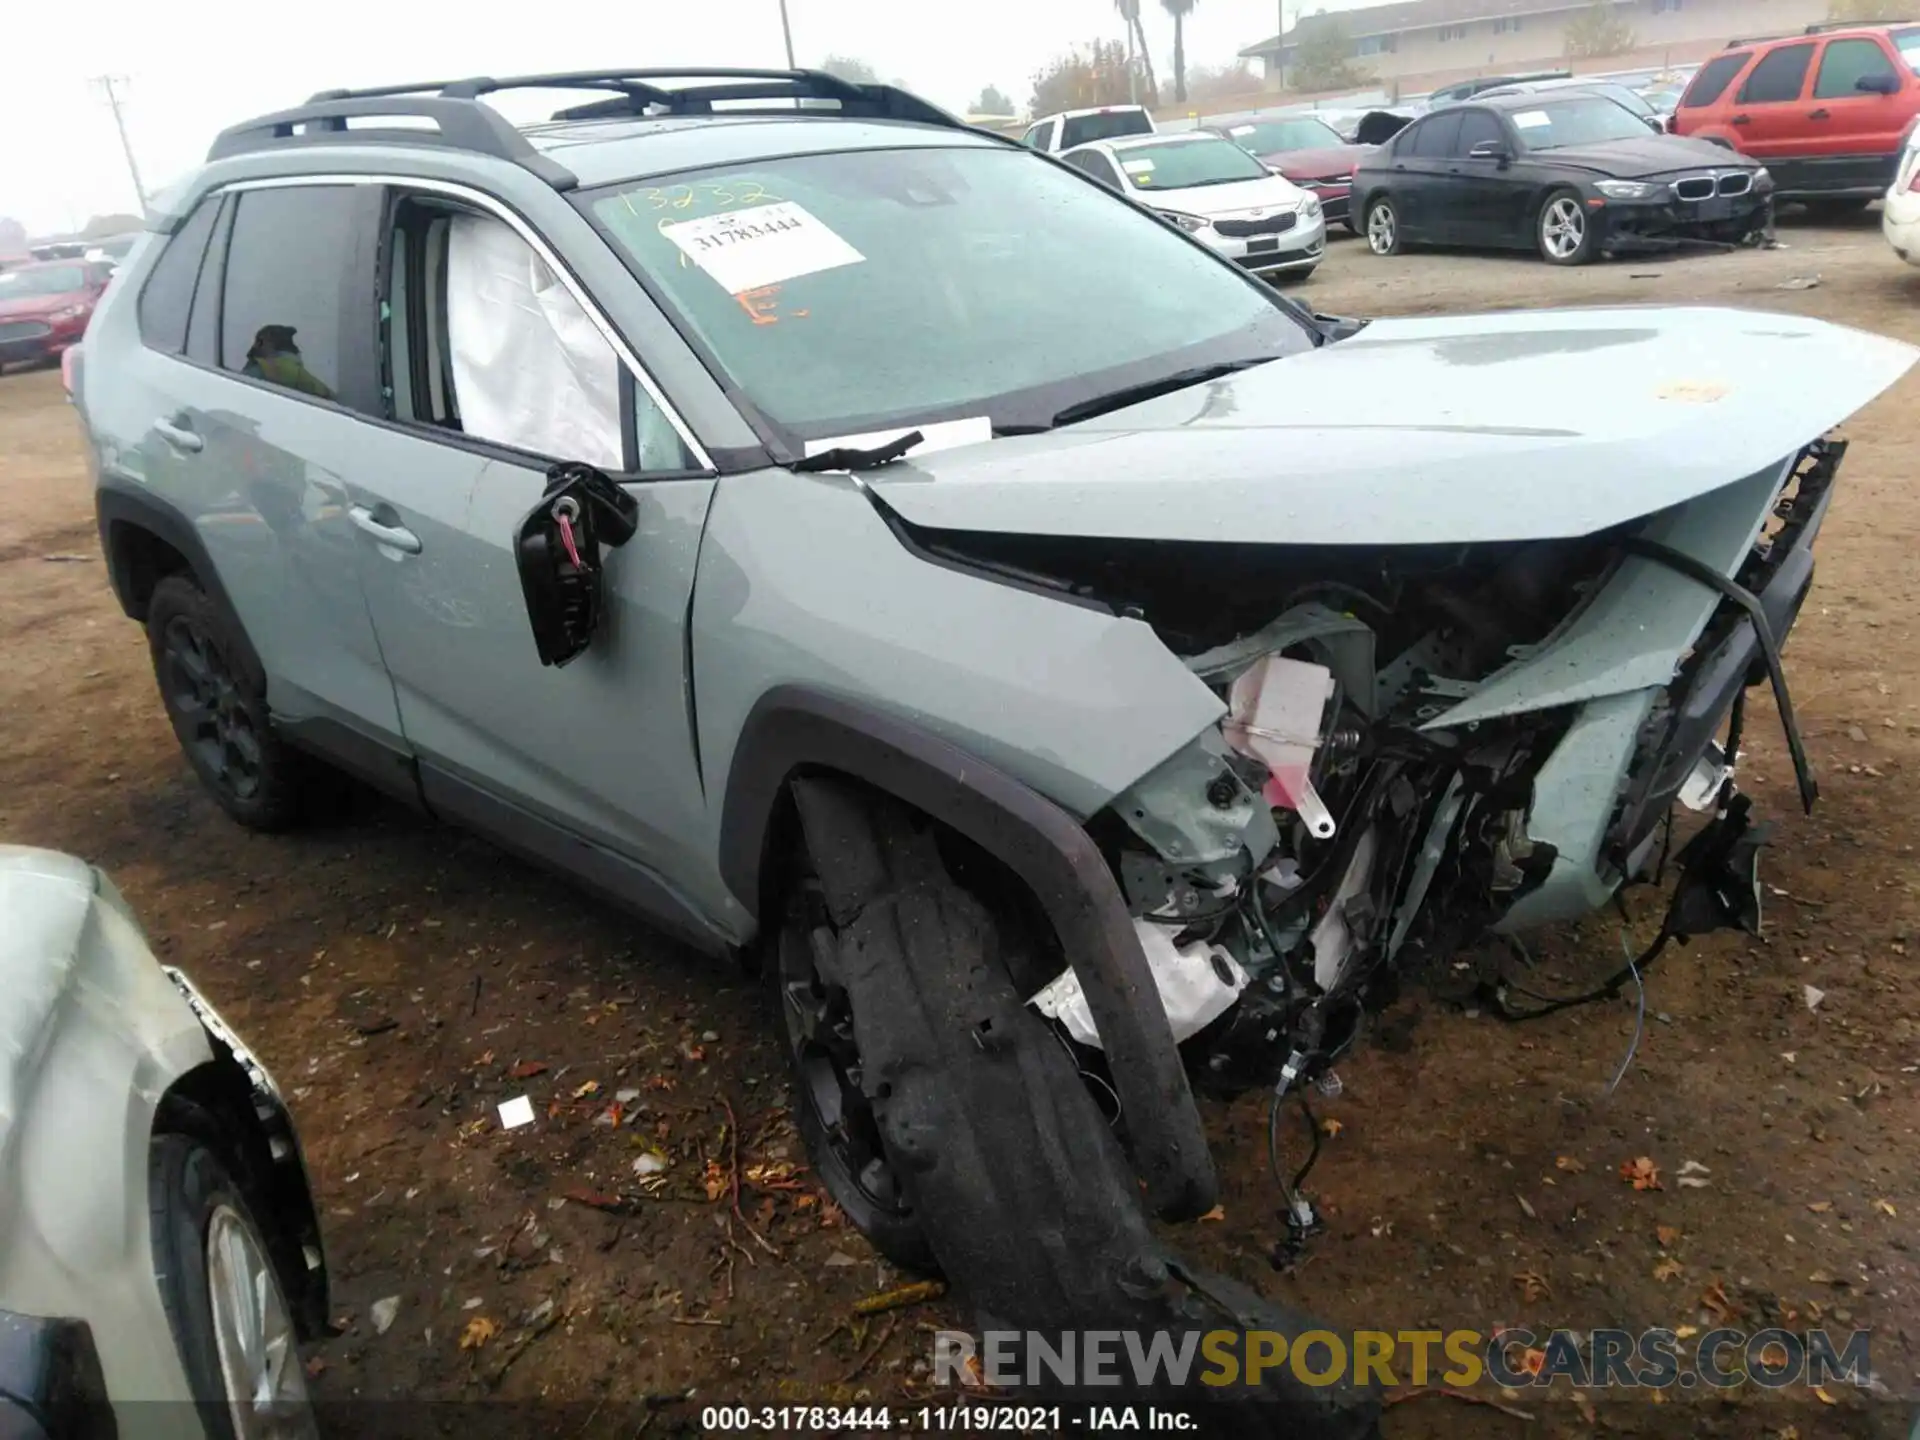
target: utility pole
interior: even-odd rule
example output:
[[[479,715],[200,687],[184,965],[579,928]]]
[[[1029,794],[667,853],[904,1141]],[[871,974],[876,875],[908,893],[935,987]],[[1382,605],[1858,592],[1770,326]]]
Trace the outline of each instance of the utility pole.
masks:
[[[126,77],[108,75],[95,78],[94,82],[103,89],[115,123],[134,189],[143,217],[148,213],[147,195],[142,182],[127,131],[119,92],[116,87],[125,87],[128,82]]]
[[[1127,69],[1129,84],[1129,99],[1132,104],[1138,104],[1137,62],[1134,49],[1135,37],[1131,21],[1122,16],[1127,36]]]
[[[793,69],[797,68],[787,4],[787,0],[779,0],[779,6],[788,68]]]

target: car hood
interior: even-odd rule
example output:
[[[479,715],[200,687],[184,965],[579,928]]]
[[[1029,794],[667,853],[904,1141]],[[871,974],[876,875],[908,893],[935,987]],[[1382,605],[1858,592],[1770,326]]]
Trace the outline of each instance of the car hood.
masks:
[[[95,900],[95,874],[85,863],[71,856],[24,847],[0,845],[0,991],[7,999],[0,1007],[0,1152],[4,1150],[20,1111],[27,1082],[40,1057],[54,1014],[70,986],[84,930]]]
[[[1645,136],[1593,145],[1567,147],[1531,153],[1528,158],[1538,163],[1589,170],[1606,177],[1629,179],[1695,168],[1756,169],[1755,161],[1707,141],[1660,134],[1648,130]]]
[[[1316,178],[1348,174],[1378,147],[1354,145],[1306,150],[1279,152],[1261,156],[1263,162],[1281,170],[1290,179]]]
[[[1677,504],[1772,466],[1858,410],[1908,371],[1920,350],[1879,336],[1799,317],[1724,309],[1627,308],[1379,320],[1352,338],[1043,434],[1000,439],[917,456],[862,476],[874,494],[912,525],[944,530],[1305,545],[1467,543],[1583,536]]]
[[[1151,208],[1172,210],[1205,217],[1228,215],[1256,208],[1279,211],[1297,208],[1305,197],[1304,192],[1282,177],[1267,176],[1240,182],[1184,188],[1133,190],[1133,198]]]

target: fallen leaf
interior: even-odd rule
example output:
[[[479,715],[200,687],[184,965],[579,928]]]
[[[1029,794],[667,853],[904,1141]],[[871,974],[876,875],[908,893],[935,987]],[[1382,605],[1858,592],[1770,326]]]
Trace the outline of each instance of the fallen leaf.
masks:
[[[1814,1387],[1813,1392],[1820,1400],[1824,1404],[1832,1406],[1838,1403],[1823,1387]]]
[[[498,1327],[495,1322],[484,1316],[475,1316],[466,1324],[459,1341],[459,1348],[466,1350],[478,1349],[498,1333]]]
[[[1521,1360],[1520,1369],[1530,1375],[1539,1375],[1544,1367],[1546,1355],[1543,1349],[1529,1347],[1524,1350]]]
[[[1734,1309],[1724,1290],[1723,1283],[1716,1280],[1701,1293],[1700,1302],[1703,1308],[1717,1320],[1724,1321],[1732,1317]]]
[[[1330,1138],[1337,1138],[1345,1127],[1341,1121],[1335,1118],[1330,1117],[1321,1122],[1321,1130]]]
[[[1656,1237],[1659,1244],[1663,1249],[1670,1248],[1681,1238],[1682,1233],[1679,1227],[1668,1225],[1657,1225],[1655,1229]]]
[[[1653,1268],[1652,1275],[1655,1280],[1663,1283],[1668,1280],[1679,1277],[1682,1273],[1683,1267],[1679,1262],[1669,1257],[1662,1257]]]
[[[727,1172],[717,1161],[709,1159],[706,1163],[703,1181],[704,1188],[709,1201],[715,1201],[730,1190],[731,1182]]]
[[[1225,1213],[1223,1205],[1216,1204],[1212,1209],[1198,1218],[1203,1222],[1214,1221],[1212,1222],[1224,1221]]]
[[[675,1082],[669,1077],[662,1075],[655,1075],[647,1078],[644,1083],[646,1089],[662,1092],[672,1092],[676,1087]]]
[[[1699,1334],[1698,1327],[1688,1324],[1684,1324],[1677,1327],[1674,1331],[1675,1337],[1682,1340],[1692,1338]]]
[[[1619,1168],[1621,1178],[1629,1182],[1636,1191],[1662,1190],[1658,1166],[1651,1158],[1643,1156],[1632,1160],[1622,1162]]]
[[[1832,1202],[1824,1200],[1809,1203],[1806,1208],[1813,1213],[1826,1213],[1832,1210]]]
[[[630,1207],[619,1196],[582,1187],[574,1187],[565,1191],[565,1199],[592,1209],[613,1213],[622,1213]]]
[[[1552,1293],[1548,1280],[1537,1272],[1523,1271],[1515,1274],[1514,1278],[1521,1290],[1523,1298],[1529,1304],[1551,1297]]]
[[[1586,1167],[1583,1162],[1574,1157],[1562,1155],[1557,1157],[1555,1163],[1557,1169],[1571,1173],[1582,1173]]]
[[[680,1050],[684,1058],[691,1062],[705,1061],[706,1055],[705,1047],[698,1045],[683,1045]]]
[[[573,1098],[579,1100],[596,1093],[600,1088],[598,1080],[588,1080],[573,1091]]]
[[[846,1221],[845,1211],[830,1199],[822,1204],[818,1227],[824,1229],[831,1229],[843,1227]]]
[[[1535,1209],[1529,1201],[1522,1195],[1516,1192],[1515,1198],[1526,1217],[1530,1219],[1538,1218]]]
[[[1757,1358],[1760,1365],[1763,1369],[1775,1372],[1783,1371],[1790,1361],[1786,1347],[1781,1342],[1770,1342],[1761,1349]]]
[[[509,1073],[512,1078],[520,1080],[530,1079],[546,1072],[548,1067],[545,1062],[530,1060],[517,1063],[511,1068]]]
[[[1897,1217],[1897,1211],[1892,1203],[1883,1198],[1875,1201],[1875,1208],[1889,1217]]]

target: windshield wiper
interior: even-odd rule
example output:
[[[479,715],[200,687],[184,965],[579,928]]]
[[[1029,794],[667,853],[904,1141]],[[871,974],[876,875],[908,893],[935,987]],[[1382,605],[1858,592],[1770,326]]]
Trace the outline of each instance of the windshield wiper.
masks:
[[[926,438],[920,430],[912,430],[881,445],[869,448],[839,447],[823,451],[794,462],[790,468],[793,472],[860,471],[876,469],[898,461]]]
[[[1067,407],[1052,416],[1051,427],[1057,427],[1074,423],[1225,376],[1268,362],[1275,357],[1261,356],[1182,370],[1156,379],[1142,382],[1089,398]]]

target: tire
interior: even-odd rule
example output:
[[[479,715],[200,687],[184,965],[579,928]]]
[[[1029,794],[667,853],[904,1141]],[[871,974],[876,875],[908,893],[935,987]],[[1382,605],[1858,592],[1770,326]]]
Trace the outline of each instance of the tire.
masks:
[[[826,916],[820,947],[849,997],[864,1079],[887,1155],[934,1257],[983,1330],[1164,1329],[1179,1333],[1257,1327],[1296,1337],[1314,1323],[1229,1281],[1187,1268],[1158,1241],[1141,1204],[1139,1184],[1064,1041],[1028,1007],[1012,979],[997,917],[949,873],[936,828],[903,804],[852,783],[817,779],[796,782],[794,793]],[[1309,1388],[1286,1374],[1256,1387],[1130,1387],[1126,1399],[1164,1399],[1212,1417],[1205,1433],[1352,1440],[1377,1435],[1378,1403],[1372,1392],[1345,1384]],[[1111,1402],[1121,1395],[1060,1385],[1062,1393]]]
[[[292,1314],[269,1258],[271,1251],[240,1189],[213,1150],[200,1140],[179,1133],[155,1135],[149,1148],[150,1224],[156,1282],[201,1421],[209,1440],[250,1440],[269,1433],[277,1440],[317,1440],[318,1431],[307,1394]],[[246,1403],[262,1396],[236,1377],[245,1373],[235,1307],[224,1280],[248,1253],[259,1263],[247,1292],[259,1296],[262,1316],[276,1309],[281,1325],[265,1324],[260,1350],[275,1381],[262,1414]]]
[[[181,749],[203,784],[231,817],[252,830],[273,831],[287,828],[300,818],[304,786],[310,773],[308,762],[275,734],[262,688],[251,683],[238,659],[243,652],[227,616],[188,575],[174,574],[160,579],[149,600],[147,620],[150,654],[163,704]]]
[[[1384,257],[1394,256],[1403,253],[1404,243],[1396,208],[1388,195],[1369,196],[1365,209],[1365,222],[1360,232],[1364,235],[1373,254]]]
[[[1549,193],[1535,219],[1535,240],[1538,251],[1547,263],[1559,266],[1577,266],[1589,263],[1597,257],[1599,250],[1596,227],[1579,192],[1571,187],[1561,187]]]

